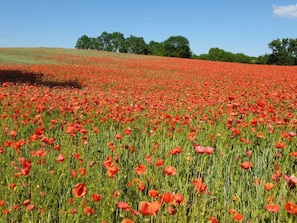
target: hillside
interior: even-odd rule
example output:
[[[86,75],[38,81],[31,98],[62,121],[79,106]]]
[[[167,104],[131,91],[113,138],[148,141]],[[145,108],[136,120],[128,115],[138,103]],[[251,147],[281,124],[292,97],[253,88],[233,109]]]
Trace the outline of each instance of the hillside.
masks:
[[[297,119],[297,67],[257,65],[175,58],[112,53],[86,50],[39,48],[0,48],[0,171],[2,175],[0,182],[0,222],[40,222],[55,223],[84,222],[159,223],[193,222],[230,223],[235,221],[252,222],[297,222],[297,202],[296,195]]]

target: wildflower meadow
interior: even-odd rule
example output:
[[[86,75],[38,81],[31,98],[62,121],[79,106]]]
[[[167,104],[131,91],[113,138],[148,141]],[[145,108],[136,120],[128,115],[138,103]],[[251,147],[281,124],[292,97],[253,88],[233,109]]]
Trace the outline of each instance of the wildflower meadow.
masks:
[[[159,223],[175,223],[208,222],[212,223],[245,222],[297,222],[297,138],[297,66],[257,65],[150,56],[83,50],[39,48],[0,48],[0,222],[21,222],[48,223],[59,222],[140,223],[144,222]]]

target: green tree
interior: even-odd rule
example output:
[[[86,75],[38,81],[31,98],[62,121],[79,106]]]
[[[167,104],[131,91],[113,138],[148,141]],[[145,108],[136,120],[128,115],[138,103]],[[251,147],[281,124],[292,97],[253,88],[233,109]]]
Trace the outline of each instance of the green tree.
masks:
[[[125,49],[127,53],[138,54],[144,54],[144,55],[148,54],[148,47],[146,43],[142,37],[138,37],[131,35],[125,40]]]
[[[288,48],[289,53],[293,56],[294,60],[294,65],[297,65],[297,37],[296,39],[292,39],[288,40],[290,41],[290,44]]]
[[[211,48],[209,51],[208,55],[210,60],[219,61],[233,62],[232,53],[224,51],[224,50],[217,48]]]
[[[267,64],[267,63],[269,56],[268,54],[263,54],[265,55],[261,55],[256,59],[256,63],[259,64]]]
[[[281,41],[279,38],[272,41],[268,44],[269,47],[272,51],[273,52],[269,55],[267,63],[269,64],[286,65],[292,65],[297,64],[296,62],[297,50],[297,39],[293,39],[283,38]]]
[[[125,43],[125,39],[123,34],[119,32],[108,33],[106,32],[102,32],[102,33],[97,39],[99,45],[99,49],[104,51],[121,52],[125,52],[124,43]]]
[[[86,35],[81,36],[78,40],[77,40],[75,48],[80,49],[91,49],[91,42],[90,38]]]
[[[123,34],[119,32],[113,32],[112,34],[111,32],[110,38],[111,36],[110,41],[110,45],[111,51],[116,52],[123,52],[127,51],[125,49],[125,39]]]
[[[242,53],[236,53],[236,54],[226,51],[223,50],[216,47],[215,48],[211,48],[208,53],[209,54],[203,54],[195,58],[197,58],[206,60],[221,61],[229,62],[248,63],[255,63],[257,60],[257,58],[248,56]]]
[[[100,49],[98,39],[93,37],[89,38],[90,40],[90,49],[95,50],[99,50]]]
[[[189,45],[189,40],[182,36],[172,36],[163,42],[164,50],[164,56],[174,57],[189,58],[193,55],[192,54]]]
[[[148,45],[148,54],[151,55],[164,56],[164,47],[163,43],[161,43],[154,41],[150,41]]]
[[[112,35],[104,31],[101,35],[97,37],[97,40],[99,45],[99,49],[105,51],[111,51],[110,46],[111,36]]]

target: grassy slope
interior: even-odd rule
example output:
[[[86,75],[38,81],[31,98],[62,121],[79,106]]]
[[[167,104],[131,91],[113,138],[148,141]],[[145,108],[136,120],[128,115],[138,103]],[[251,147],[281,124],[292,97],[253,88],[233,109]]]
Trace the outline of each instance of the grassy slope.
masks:
[[[145,56],[140,55],[126,54],[122,54],[111,52],[84,50],[73,49],[55,48],[0,48],[0,65],[15,64],[63,64],[67,63],[64,59],[69,58],[68,64],[72,62],[71,58],[78,56],[83,57],[100,57],[117,59],[118,58],[140,58]],[[63,60],[58,60],[56,56],[60,56]]]

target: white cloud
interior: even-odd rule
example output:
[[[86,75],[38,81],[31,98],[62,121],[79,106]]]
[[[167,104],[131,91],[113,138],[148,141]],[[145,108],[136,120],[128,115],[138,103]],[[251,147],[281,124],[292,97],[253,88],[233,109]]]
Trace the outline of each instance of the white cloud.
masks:
[[[282,17],[286,17],[297,18],[297,4],[293,5],[279,6],[274,6],[273,15]]]

